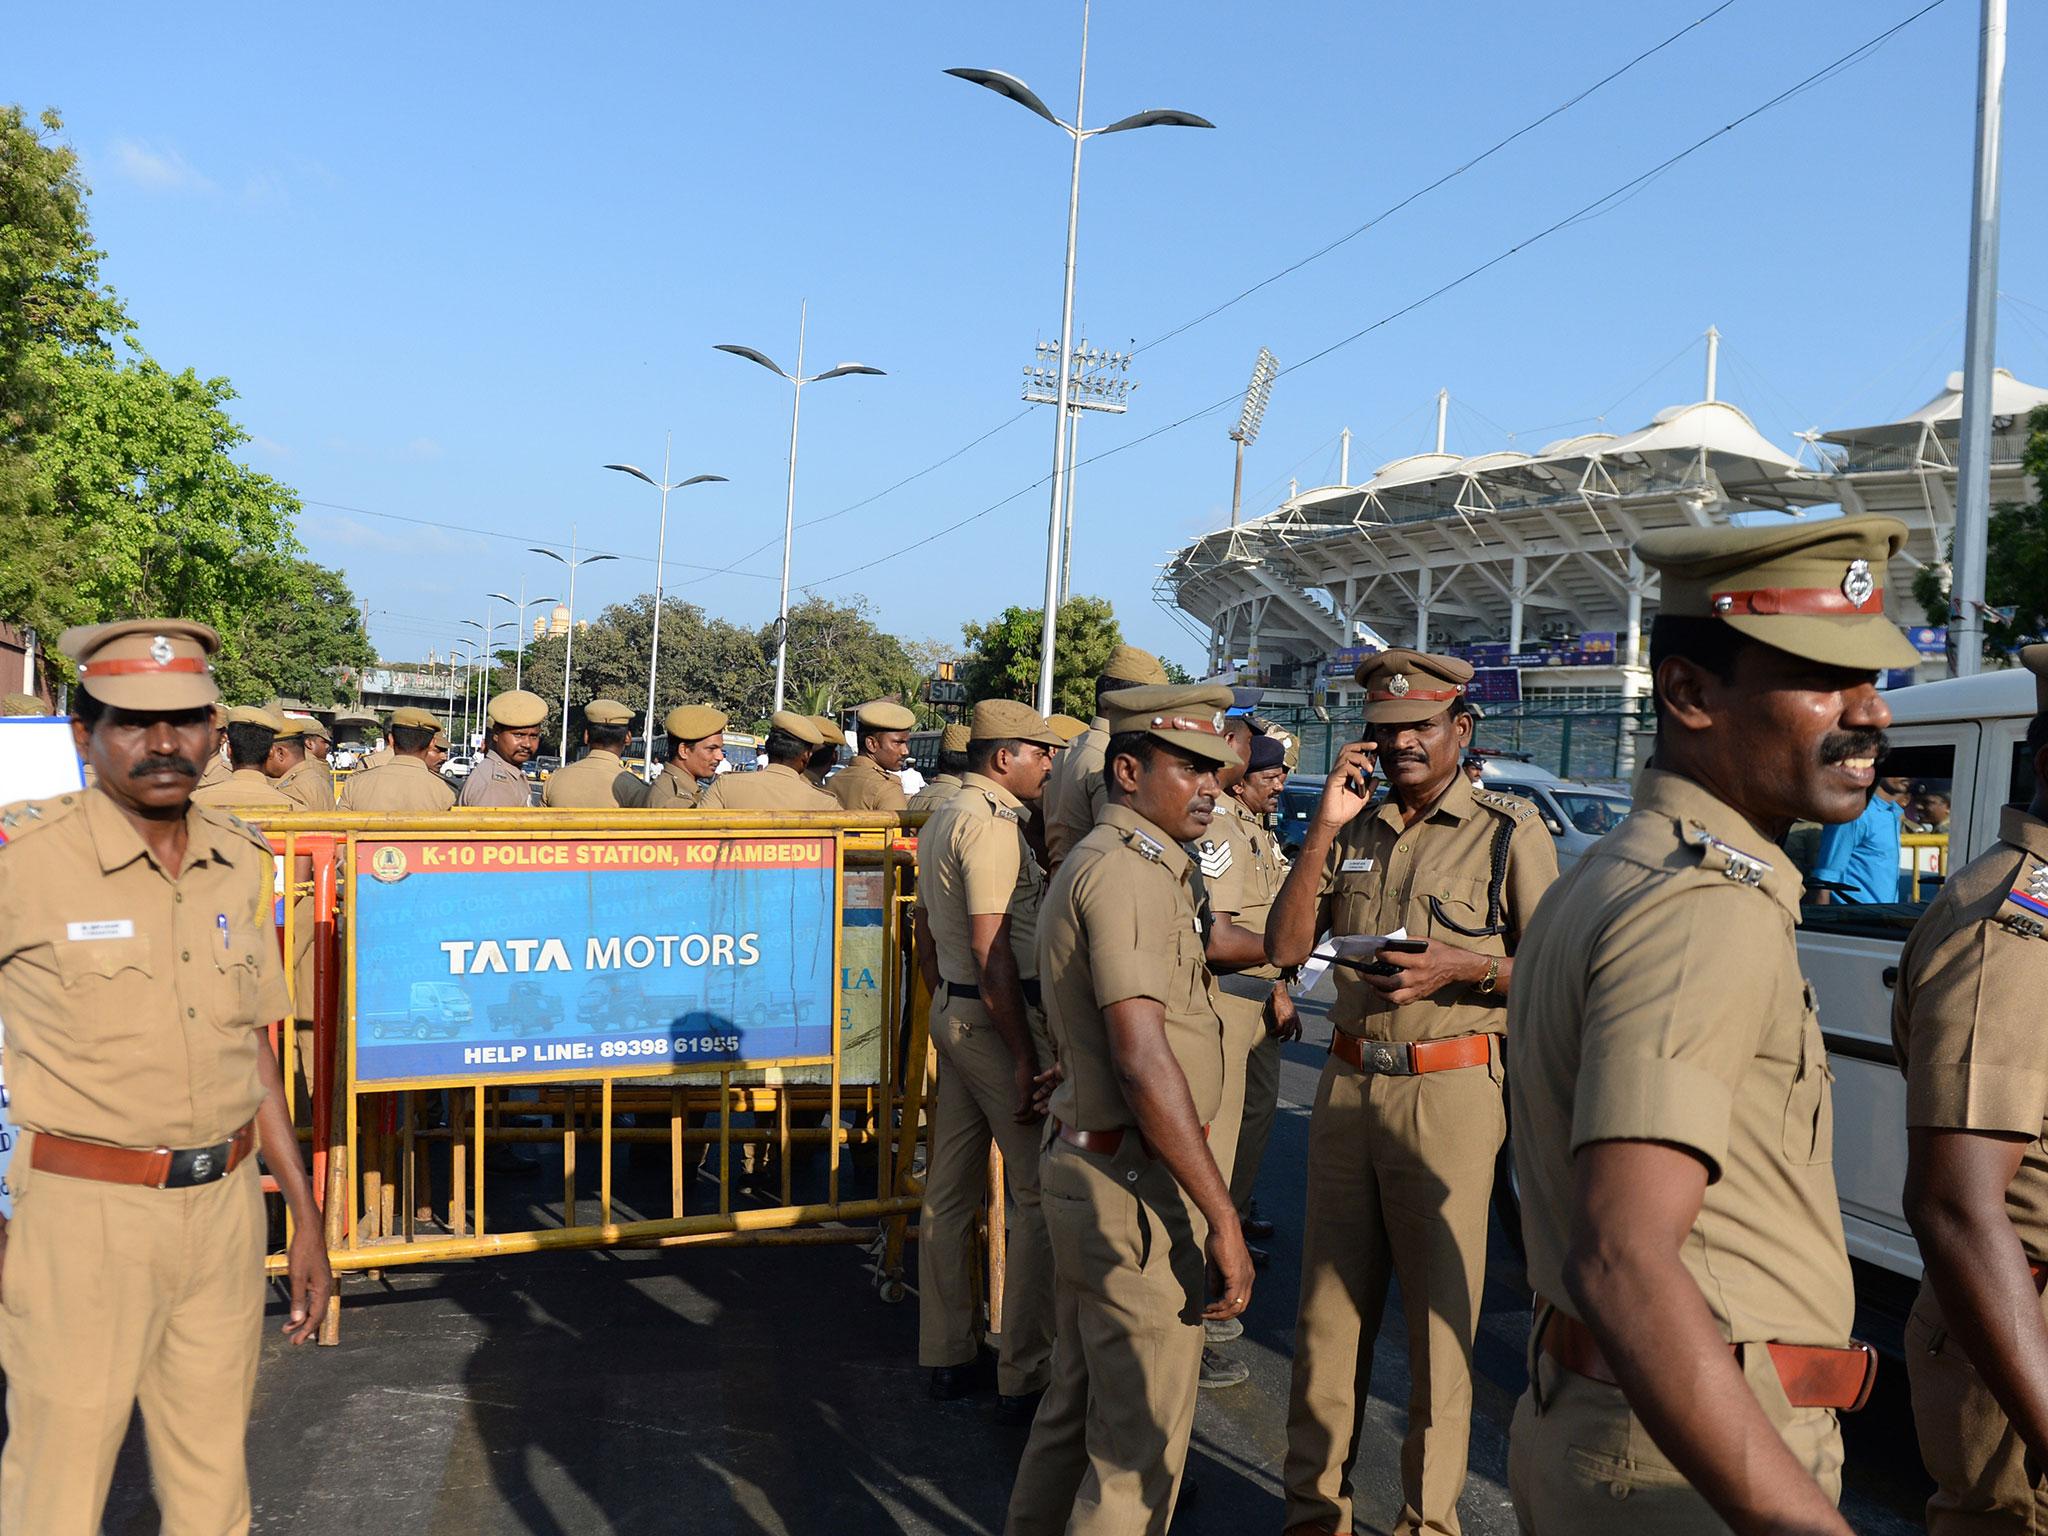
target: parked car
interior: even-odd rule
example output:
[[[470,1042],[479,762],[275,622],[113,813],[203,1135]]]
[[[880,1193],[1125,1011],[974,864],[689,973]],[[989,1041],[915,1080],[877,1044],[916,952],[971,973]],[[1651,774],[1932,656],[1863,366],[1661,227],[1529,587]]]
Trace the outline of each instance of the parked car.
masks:
[[[470,757],[459,755],[451,755],[441,766],[440,773],[446,778],[459,781],[465,779],[472,770],[473,765]]]
[[[1507,759],[1486,759],[1482,771],[1483,786],[1532,801],[1554,839],[1560,871],[1570,869],[1588,848],[1627,817],[1632,806],[1631,797],[1621,789],[1560,777],[1533,764]]]
[[[459,1035],[471,1021],[473,1014],[470,999],[461,987],[449,982],[414,982],[409,986],[408,1005],[404,1010],[369,1011],[363,1018],[373,1039],[409,1036],[421,1040]]]
[[[491,1005],[489,1015],[491,1030],[498,1033],[510,1032],[521,1036],[542,1032],[552,1032],[563,1020],[566,1012],[560,1000],[534,981],[521,979],[512,983],[505,998]]]

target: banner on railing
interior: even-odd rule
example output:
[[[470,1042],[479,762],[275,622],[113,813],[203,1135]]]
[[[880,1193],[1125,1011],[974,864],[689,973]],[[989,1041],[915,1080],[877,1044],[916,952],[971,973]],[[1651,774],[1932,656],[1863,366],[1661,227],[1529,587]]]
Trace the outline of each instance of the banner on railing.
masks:
[[[360,1085],[639,1074],[681,1067],[785,1064],[831,1058],[837,1022],[838,839],[830,834],[733,834],[663,836],[563,835],[394,836],[356,841],[353,877],[355,1078]]]

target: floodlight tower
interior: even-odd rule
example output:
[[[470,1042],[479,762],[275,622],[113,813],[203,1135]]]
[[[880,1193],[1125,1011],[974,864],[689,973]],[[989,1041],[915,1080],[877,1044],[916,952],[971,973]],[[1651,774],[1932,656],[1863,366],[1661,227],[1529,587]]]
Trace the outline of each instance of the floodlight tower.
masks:
[[[1261,347],[1256,359],[1237,425],[1228,434],[1235,444],[1235,467],[1230,525],[1236,526],[1240,520],[1245,447],[1256,440],[1280,365],[1269,349]]]
[[[1063,605],[1070,595],[1075,471],[1080,413],[1089,410],[1118,414],[1127,413],[1129,393],[1138,385],[1127,376],[1133,352],[1116,352],[1095,348],[1084,339],[1071,355],[1066,433],[1067,472],[1061,515],[1061,567],[1056,603]],[[1025,366],[1022,398],[1029,403],[1058,405],[1058,360],[1061,344],[1056,340],[1037,343],[1037,363]]]

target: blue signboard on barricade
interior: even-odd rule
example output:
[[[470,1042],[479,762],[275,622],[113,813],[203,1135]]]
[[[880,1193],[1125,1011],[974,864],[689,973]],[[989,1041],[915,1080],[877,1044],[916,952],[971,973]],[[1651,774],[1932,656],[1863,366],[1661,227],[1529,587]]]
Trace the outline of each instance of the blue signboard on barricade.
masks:
[[[835,1047],[839,845],[832,833],[679,836],[591,835],[360,838],[356,843],[352,886],[353,1032],[356,1082],[364,1085],[603,1076],[696,1067],[757,1066],[829,1059]]]

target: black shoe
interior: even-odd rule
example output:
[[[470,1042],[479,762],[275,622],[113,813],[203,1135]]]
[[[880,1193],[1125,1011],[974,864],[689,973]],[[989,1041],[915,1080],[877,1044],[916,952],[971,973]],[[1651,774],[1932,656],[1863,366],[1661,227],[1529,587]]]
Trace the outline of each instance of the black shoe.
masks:
[[[1032,1423],[1045,1389],[1018,1395],[998,1394],[992,1416],[996,1423],[1014,1426],[1027,1426]]]
[[[969,1395],[976,1390],[981,1378],[977,1361],[964,1364],[931,1368],[928,1384],[929,1397],[941,1401],[952,1401]]]
[[[1247,1252],[1256,1270],[1262,1271],[1268,1268],[1271,1262],[1271,1254],[1268,1250],[1247,1244]]]

